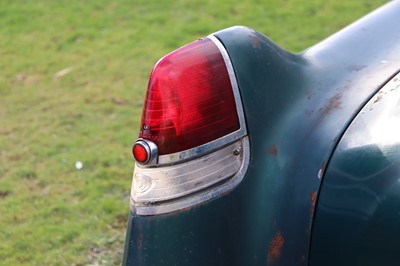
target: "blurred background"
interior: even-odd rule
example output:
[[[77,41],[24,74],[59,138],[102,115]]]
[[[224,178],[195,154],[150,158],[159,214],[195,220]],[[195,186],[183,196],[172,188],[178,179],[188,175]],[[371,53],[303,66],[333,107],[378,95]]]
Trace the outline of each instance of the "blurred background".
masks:
[[[131,146],[137,135],[148,76],[155,62],[165,54],[187,43],[221,29],[235,25],[245,25],[260,31],[288,50],[298,52],[326,37],[385,2],[381,0],[355,0],[347,1],[325,0],[274,0],[268,1],[252,0],[240,1],[226,0],[176,1],[123,0],[115,1],[93,0],[80,1],[60,0],[0,0],[0,227],[0,265],[121,265],[128,211],[131,178],[134,165],[131,154]]]

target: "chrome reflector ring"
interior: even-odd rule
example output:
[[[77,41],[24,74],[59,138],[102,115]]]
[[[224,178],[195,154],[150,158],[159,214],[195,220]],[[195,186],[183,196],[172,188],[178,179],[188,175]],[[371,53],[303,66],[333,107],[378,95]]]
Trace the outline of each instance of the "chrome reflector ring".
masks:
[[[138,139],[133,146],[132,150],[134,150],[135,146],[138,145],[139,145],[145,149],[147,153],[147,158],[145,161],[141,162],[137,160],[136,159],[134,155],[133,156],[137,163],[141,165],[150,165],[148,166],[154,165],[157,163],[158,155],[158,151],[157,147],[155,143],[151,141],[142,139]]]

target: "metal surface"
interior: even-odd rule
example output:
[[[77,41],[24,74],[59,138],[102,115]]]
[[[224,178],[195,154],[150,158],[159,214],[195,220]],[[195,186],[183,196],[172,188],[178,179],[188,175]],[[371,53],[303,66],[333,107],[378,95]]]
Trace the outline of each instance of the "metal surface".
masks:
[[[158,150],[158,149],[155,143],[151,141],[142,139],[138,139],[133,146],[133,150],[136,144],[137,145],[141,145],[146,151],[148,155],[148,157],[146,161],[142,163],[143,162],[135,161],[139,164],[145,166],[150,166],[155,165],[157,164]]]
[[[319,189],[332,153],[347,127],[365,104],[400,68],[400,29],[397,25],[400,15],[400,4],[396,0],[313,47],[298,55],[287,53],[261,34],[244,27],[234,27],[215,34],[227,50],[235,72],[243,103],[251,149],[250,164],[243,181],[231,192],[206,204],[175,213],[153,217],[136,216],[130,221],[124,265],[307,265],[312,225]]]
[[[133,176],[133,182],[131,196],[131,211],[139,215],[154,215],[171,212],[184,209],[208,201],[213,198],[217,197],[231,190],[241,182],[247,169],[249,162],[249,145],[248,138],[245,137],[219,150],[192,160],[178,164],[154,168],[144,168],[137,165]]]
[[[352,265],[399,265],[400,261],[400,128],[400,75],[397,75],[371,99],[352,123],[341,140],[328,166],[322,185],[314,223],[311,253],[311,265]]]
[[[227,70],[231,84],[233,92],[239,119],[240,126],[239,130],[215,140],[210,142],[191,149],[171,154],[164,155],[158,156],[158,164],[163,165],[167,164],[171,164],[183,161],[200,156],[201,155],[217,149],[225,145],[233,142],[241,138],[247,134],[243,109],[239,91],[234,70],[226,50],[218,39],[211,35],[206,38],[210,38],[218,48],[224,60]]]

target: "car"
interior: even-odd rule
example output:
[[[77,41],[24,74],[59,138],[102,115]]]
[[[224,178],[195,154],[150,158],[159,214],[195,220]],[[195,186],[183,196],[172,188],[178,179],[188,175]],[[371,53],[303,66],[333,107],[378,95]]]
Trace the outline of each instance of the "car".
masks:
[[[136,164],[134,172],[123,265],[352,265],[400,265],[400,100],[400,1],[392,1],[328,38],[298,54],[289,53],[260,33],[250,28],[238,26],[222,30],[175,50],[158,61],[150,76],[139,136],[132,149]]]

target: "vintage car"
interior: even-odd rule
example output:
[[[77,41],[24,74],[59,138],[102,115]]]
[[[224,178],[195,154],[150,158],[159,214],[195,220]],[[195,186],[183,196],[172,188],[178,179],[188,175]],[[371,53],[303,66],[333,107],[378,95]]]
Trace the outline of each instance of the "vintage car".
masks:
[[[392,1],[325,40],[298,54],[289,53],[258,32],[246,27],[233,27],[212,34],[185,46],[165,56],[155,65],[149,80],[139,136],[132,149],[137,163],[134,172],[123,265],[308,265],[313,266],[400,265],[400,14],[400,1]]]

